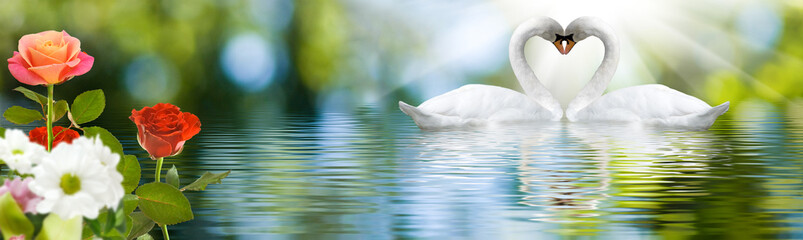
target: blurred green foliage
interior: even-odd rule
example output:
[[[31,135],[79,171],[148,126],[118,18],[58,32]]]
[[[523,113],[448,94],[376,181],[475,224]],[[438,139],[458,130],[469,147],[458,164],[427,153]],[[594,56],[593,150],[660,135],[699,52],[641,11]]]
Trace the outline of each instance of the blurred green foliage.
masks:
[[[219,53],[226,31],[249,26],[248,22],[237,22],[238,11],[249,9],[245,1],[215,1],[207,0],[193,1],[191,5],[181,1],[126,0],[116,1],[46,1],[42,0],[24,1],[3,1],[3,7],[0,11],[0,21],[7,23],[0,27],[0,51],[10,56],[12,51],[16,50],[17,40],[23,35],[51,29],[65,30],[82,41],[82,50],[95,57],[96,61],[92,70],[86,75],[77,77],[57,87],[57,97],[68,98],[88,89],[102,88],[108,93],[112,105],[132,106],[151,105],[157,102],[170,101],[191,109],[197,108],[199,104],[224,104],[236,94],[228,82],[223,80],[217,63]],[[141,102],[135,101],[125,89],[124,79],[126,67],[136,58],[143,55],[154,55],[165,60],[180,74],[169,81],[178,81],[180,88],[176,96]],[[15,88],[19,83],[6,79],[13,79],[7,71],[2,71],[3,89]]]
[[[390,5],[386,3],[315,0],[276,0],[272,1],[244,0],[219,1],[215,0],[180,1],[128,0],[112,1],[1,0],[0,5],[0,52],[10,57],[22,35],[48,30],[65,30],[82,41],[82,50],[96,58],[95,67],[88,73],[57,87],[57,98],[68,99],[86,90],[101,88],[108,93],[110,106],[129,108],[169,101],[190,110],[271,103],[288,110],[314,111],[322,104],[362,105],[367,103],[394,107],[396,100],[408,98],[426,98],[420,92],[431,84],[411,83],[411,81],[427,81],[436,76],[443,76],[444,82],[481,83],[509,86],[515,83],[508,64],[502,64],[494,72],[473,75],[435,65],[447,66],[450,62],[434,64],[427,60],[436,55],[436,33],[445,32],[450,25],[434,23],[449,18],[447,14],[424,19],[410,19],[409,10],[429,3]],[[659,59],[655,71],[657,81],[702,98],[712,104],[754,98],[780,103],[803,95],[803,61],[803,43],[796,38],[803,35],[803,9],[785,4],[780,13],[783,17],[783,29],[779,40],[764,58],[751,59],[743,66],[734,63],[737,70],[690,70],[682,65],[678,66],[660,63],[660,56],[651,56],[647,50],[640,54],[645,58]],[[265,89],[251,89],[241,86],[223,69],[221,56],[230,39],[245,32],[259,35],[272,50],[268,64],[274,64],[276,69],[267,76],[269,83]],[[127,70],[139,58],[165,66],[164,78],[172,83],[160,85],[142,79],[144,86],[178,86],[176,92],[150,99],[137,99],[127,85],[138,84],[138,80],[126,80]],[[6,70],[0,73],[0,86],[6,96],[19,97],[8,91],[19,85]],[[463,11],[459,4],[446,6],[454,11]],[[348,99],[344,101],[332,101],[338,93]],[[233,65],[250,64],[247,59],[241,59]],[[420,23],[433,23],[426,30]],[[716,23],[726,29],[729,23]],[[511,31],[516,22],[509,23]],[[400,5],[410,9],[396,9]],[[491,11],[508,11],[500,8]]]
[[[347,14],[337,2],[326,0],[314,0],[297,6],[298,18],[307,18],[306,22],[298,19],[299,32],[305,36],[299,39],[297,57],[295,58],[303,83],[317,91],[322,91],[331,86],[336,79],[345,64],[339,61],[346,58],[344,48],[347,44],[347,36],[350,24],[346,20],[344,15]]]
[[[737,104],[741,100],[749,98],[756,98],[775,103],[785,103],[791,99],[803,97],[803,87],[799,86],[803,83],[803,42],[798,38],[803,35],[803,9],[792,7],[786,7],[783,13],[783,29],[776,48],[765,61],[761,61],[753,71],[748,71],[744,74],[732,71],[716,72],[708,75],[705,85],[706,99],[717,104],[729,100]]]

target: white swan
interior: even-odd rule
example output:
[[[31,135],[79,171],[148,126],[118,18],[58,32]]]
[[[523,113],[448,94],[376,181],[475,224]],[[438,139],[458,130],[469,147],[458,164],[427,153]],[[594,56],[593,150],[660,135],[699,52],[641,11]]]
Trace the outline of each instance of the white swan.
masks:
[[[413,119],[421,129],[432,129],[467,126],[479,126],[498,123],[530,121],[542,121],[546,120],[557,121],[561,119],[563,112],[559,103],[545,87],[539,81],[525,59],[524,48],[526,41],[535,35],[551,42],[563,53],[562,39],[557,36],[563,33],[563,28],[553,19],[544,17],[531,19],[519,25],[513,33],[509,47],[509,56],[513,70],[526,94],[509,89],[495,86],[476,84],[466,85],[428,100],[417,107],[411,106],[399,100],[399,106],[402,111]]]
[[[611,28],[597,18],[591,17],[581,17],[571,22],[561,38],[565,38],[567,42],[565,52],[567,54],[576,43],[590,36],[594,36],[600,39],[603,43],[605,51],[603,60],[592,78],[569,104],[566,110],[566,116],[571,122],[588,121],[613,121],[634,122],[667,127],[694,130],[707,130],[719,116],[728,110],[729,102],[713,107],[699,99],[688,95],[660,84],[652,84],[628,87],[602,95],[614,74],[619,60],[619,43]]]

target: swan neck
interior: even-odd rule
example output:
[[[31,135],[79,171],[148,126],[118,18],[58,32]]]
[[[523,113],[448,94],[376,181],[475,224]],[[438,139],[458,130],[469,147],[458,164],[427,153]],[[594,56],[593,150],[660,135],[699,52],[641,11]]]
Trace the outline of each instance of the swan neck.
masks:
[[[589,82],[584,86],[575,98],[569,104],[566,112],[568,120],[575,120],[577,112],[583,109],[603,95],[615,72],[619,61],[619,44],[618,40],[609,27],[605,26],[591,26],[593,30],[591,36],[595,36],[602,41],[605,51],[603,59],[601,63]]]
[[[552,95],[549,91],[539,80],[525,58],[525,45],[528,40],[537,34],[537,25],[527,24],[523,24],[514,31],[509,47],[509,57],[513,71],[526,95],[536,100],[538,103],[554,112],[559,112],[562,116],[562,110],[558,101]]]

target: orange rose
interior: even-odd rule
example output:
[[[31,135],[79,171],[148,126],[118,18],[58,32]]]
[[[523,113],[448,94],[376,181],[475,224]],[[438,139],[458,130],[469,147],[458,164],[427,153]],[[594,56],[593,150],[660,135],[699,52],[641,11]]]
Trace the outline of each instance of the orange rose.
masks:
[[[28,85],[53,84],[58,84],[68,80],[75,76],[84,74],[90,70],[93,66],[94,58],[85,53],[80,51],[80,41],[76,38],[72,37],[64,31],[60,32],[52,31],[46,31],[35,34],[29,34],[22,37],[19,41],[18,50],[13,53],[13,57],[8,59],[9,69],[12,75],[19,81]]]
[[[200,128],[201,124],[197,116],[187,112],[181,112],[179,108],[171,104],[164,103],[160,103],[152,107],[145,107],[139,111],[133,109],[130,118],[136,125],[138,129],[138,141],[143,148],[150,154],[152,159],[176,155],[183,149],[184,143],[195,135],[200,132]]]
[[[56,147],[60,142],[72,143],[73,140],[80,137],[79,133],[77,131],[59,126],[54,126],[53,129],[54,138],[53,143],[53,147]],[[39,127],[34,129],[29,132],[29,141],[34,142],[46,147],[47,145],[47,127]]]

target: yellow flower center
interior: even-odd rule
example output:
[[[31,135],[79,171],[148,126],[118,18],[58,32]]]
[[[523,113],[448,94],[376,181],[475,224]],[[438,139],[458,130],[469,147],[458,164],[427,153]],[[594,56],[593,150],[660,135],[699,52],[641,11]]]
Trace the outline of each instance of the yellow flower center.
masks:
[[[12,150],[12,155],[20,155],[24,154],[24,151],[23,151],[19,149],[16,149]]]
[[[71,195],[77,192],[81,189],[81,179],[76,176],[72,174],[66,173],[68,174],[64,174],[61,178],[60,186],[66,195]]]

